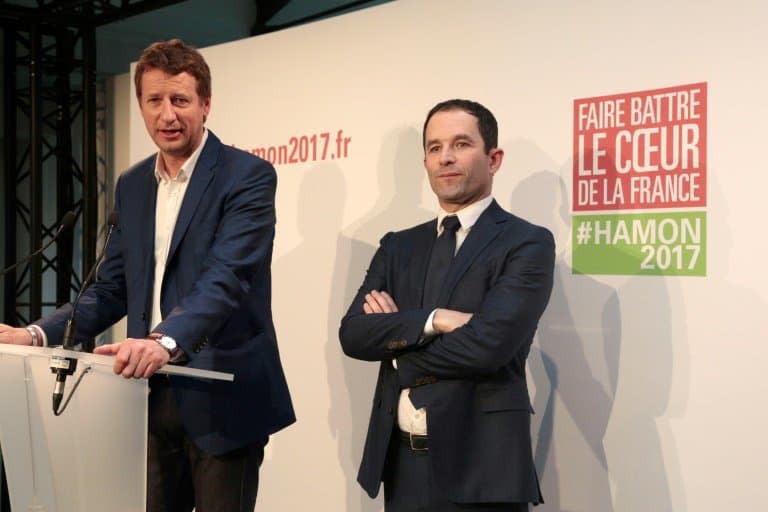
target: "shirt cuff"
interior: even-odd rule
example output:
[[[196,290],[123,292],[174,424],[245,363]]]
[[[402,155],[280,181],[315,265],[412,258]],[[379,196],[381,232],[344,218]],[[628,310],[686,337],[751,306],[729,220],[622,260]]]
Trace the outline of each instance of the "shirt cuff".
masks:
[[[422,340],[429,337],[433,336],[437,333],[433,325],[433,319],[436,312],[437,308],[431,312],[426,321],[424,327],[423,331]]]
[[[421,338],[419,340],[419,344],[423,343],[425,339],[433,336],[437,334],[437,332],[434,328],[432,322],[437,309],[436,307],[430,314],[425,322]],[[392,359],[392,365],[394,369],[397,369],[397,359]]]
[[[28,327],[35,330],[36,331],[41,342],[42,343],[38,346],[46,347],[48,346],[48,342],[46,334],[42,328],[37,325],[33,324],[32,324],[28,326]]]

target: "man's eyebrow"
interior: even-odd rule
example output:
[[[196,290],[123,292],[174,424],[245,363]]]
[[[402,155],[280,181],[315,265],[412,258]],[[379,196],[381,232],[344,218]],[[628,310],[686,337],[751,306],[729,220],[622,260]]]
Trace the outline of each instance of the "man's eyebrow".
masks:
[[[450,139],[453,141],[462,139],[466,139],[471,141],[475,141],[475,140],[470,134],[464,133],[460,133],[455,135]],[[438,139],[430,139],[426,141],[425,146],[429,146],[436,143],[440,143]]]

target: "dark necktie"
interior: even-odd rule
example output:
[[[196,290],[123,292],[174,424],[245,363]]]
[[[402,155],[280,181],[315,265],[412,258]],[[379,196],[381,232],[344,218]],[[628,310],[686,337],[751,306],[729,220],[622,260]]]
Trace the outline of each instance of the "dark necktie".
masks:
[[[452,215],[444,218],[442,222],[443,232],[435,241],[430,258],[425,284],[423,300],[423,307],[426,309],[432,309],[437,307],[437,303],[454,256],[456,245],[456,232],[461,226],[458,216]]]

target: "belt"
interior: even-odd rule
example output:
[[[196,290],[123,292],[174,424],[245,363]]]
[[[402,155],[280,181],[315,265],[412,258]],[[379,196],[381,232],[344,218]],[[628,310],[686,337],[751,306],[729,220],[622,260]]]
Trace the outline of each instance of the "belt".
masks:
[[[416,451],[428,451],[428,436],[426,435],[415,434],[408,432],[400,431],[400,437],[403,442],[409,446],[411,450]]]

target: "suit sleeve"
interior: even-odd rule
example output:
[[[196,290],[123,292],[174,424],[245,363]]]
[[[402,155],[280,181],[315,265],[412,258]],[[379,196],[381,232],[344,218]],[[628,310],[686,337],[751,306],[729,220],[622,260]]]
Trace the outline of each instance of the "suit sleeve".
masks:
[[[87,339],[92,339],[126,315],[127,306],[126,286],[121,248],[122,244],[122,234],[119,221],[111,236],[105,249],[104,259],[98,269],[96,281],[83,293],[77,310],[76,319],[75,342],[79,343]],[[34,322],[45,331],[50,345],[61,344],[66,324],[71,314],[73,304],[66,304],[50,315]],[[115,191],[115,209],[120,220],[121,200],[121,179],[118,179]]]
[[[339,336],[343,351],[349,356],[358,359],[370,361],[391,360],[420,343],[426,321],[431,311],[421,309],[381,314],[366,314],[363,309],[366,294],[372,290],[385,291],[391,295],[397,304],[398,299],[388,285],[388,269],[393,233],[389,233],[381,239],[380,245],[367,271],[365,280],[359,289],[348,311],[341,322]]]
[[[187,354],[192,353],[192,343],[204,336],[213,336],[239,307],[254,285],[252,277],[257,270],[262,270],[270,265],[275,231],[275,197],[277,178],[274,168],[265,161],[254,159],[243,163],[236,169],[237,177],[221,206],[222,215],[218,223],[213,241],[206,255],[203,270],[191,291],[185,295],[154,330],[172,336]]]
[[[402,387],[411,387],[438,379],[462,379],[491,374],[514,359],[517,354],[528,350],[540,318],[548,302],[553,282],[554,256],[554,243],[551,233],[544,229],[539,229],[528,240],[507,255],[503,271],[487,292],[479,308],[467,324],[449,333],[438,336],[429,344],[398,357],[398,377]]]

